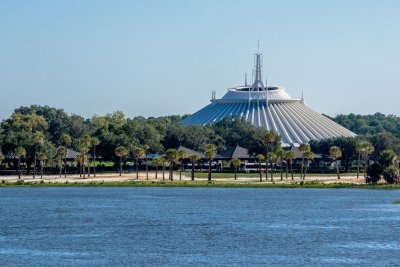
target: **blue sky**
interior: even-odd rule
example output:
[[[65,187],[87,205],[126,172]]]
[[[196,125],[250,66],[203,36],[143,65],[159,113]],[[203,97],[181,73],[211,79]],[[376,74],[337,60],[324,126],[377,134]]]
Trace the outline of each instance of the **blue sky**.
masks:
[[[307,104],[319,112],[330,115],[354,113],[361,114],[382,113],[400,115],[400,1],[330,1],[326,0],[310,1],[96,1],[15,1],[1,0],[0,8],[0,120],[9,117],[14,108],[24,105],[37,104],[53,106],[85,117],[120,110],[128,116],[155,116],[192,113],[209,103],[212,89],[217,91],[217,97],[222,97],[228,87],[244,84],[244,72],[251,73],[258,38],[263,55],[264,71],[270,84],[284,86],[293,97],[299,98],[303,90]]]

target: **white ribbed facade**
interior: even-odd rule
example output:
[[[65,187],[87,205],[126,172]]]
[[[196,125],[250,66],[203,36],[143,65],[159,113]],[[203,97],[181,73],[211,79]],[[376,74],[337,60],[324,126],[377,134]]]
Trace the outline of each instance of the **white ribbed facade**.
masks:
[[[188,117],[182,121],[182,125],[204,125],[216,122],[228,116],[239,116],[244,118],[257,127],[262,127],[268,130],[276,132],[282,137],[282,146],[297,146],[302,143],[306,143],[312,140],[318,140],[343,136],[355,136],[355,134],[326,117],[316,112],[304,104],[303,99],[292,99],[282,87],[268,86],[263,86],[261,79],[261,69],[260,54],[256,54],[257,57],[255,81],[252,86],[242,86],[228,89],[228,92],[220,99],[213,99],[212,103]]]

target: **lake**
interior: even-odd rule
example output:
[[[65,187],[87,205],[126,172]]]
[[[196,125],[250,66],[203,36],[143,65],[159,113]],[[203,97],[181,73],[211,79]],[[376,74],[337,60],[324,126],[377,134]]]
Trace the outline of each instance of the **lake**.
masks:
[[[400,264],[400,205],[390,204],[395,200],[400,200],[400,190],[322,189],[200,188],[152,188],[112,187],[0,188],[0,266],[203,266],[347,266],[362,265],[391,266]]]

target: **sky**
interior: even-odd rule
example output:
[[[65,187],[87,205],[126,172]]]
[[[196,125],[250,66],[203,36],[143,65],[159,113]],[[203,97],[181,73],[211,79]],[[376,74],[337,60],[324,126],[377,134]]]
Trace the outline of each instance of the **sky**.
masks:
[[[35,104],[62,108],[69,114],[78,114],[88,118],[95,114],[103,115],[118,110],[130,117],[142,116],[146,117],[193,113],[208,104],[213,90],[222,98],[227,88],[244,84],[244,72],[251,73],[258,40],[263,57],[263,74],[267,76],[269,85],[282,85],[293,98],[300,98],[303,91],[307,104],[318,112],[333,116],[340,114],[372,114],[376,112],[400,116],[400,1],[370,0],[334,1],[327,0],[233,1],[212,0],[208,1],[131,1],[71,0],[43,1],[1,0],[0,5],[0,120],[8,118],[15,108]]]

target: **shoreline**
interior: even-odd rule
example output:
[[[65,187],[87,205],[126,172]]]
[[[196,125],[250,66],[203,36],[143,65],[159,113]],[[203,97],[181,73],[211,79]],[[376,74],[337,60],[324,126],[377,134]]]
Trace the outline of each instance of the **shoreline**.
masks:
[[[44,176],[43,179],[39,178],[32,179],[32,176],[22,176],[20,181],[17,176],[4,176],[0,177],[0,187],[189,187],[242,188],[337,188],[382,189],[400,189],[400,184],[389,184],[385,183],[369,184],[365,184],[364,178],[356,178],[353,176],[343,176],[339,181],[336,177],[328,176],[312,176],[305,179],[307,180],[301,180],[297,177],[292,181],[290,178],[281,180],[279,176],[274,178],[273,182],[269,180],[265,182],[265,175],[260,183],[259,178],[251,177],[238,177],[236,181],[232,178],[220,178],[216,177],[210,182],[205,178],[197,178],[193,181],[187,176],[182,174],[182,179],[179,181],[179,173],[174,173],[174,181],[169,181],[168,179],[162,180],[162,176],[156,179],[154,173],[149,173],[149,180],[146,179],[146,174],[141,172],[136,180],[136,173],[123,174],[121,177],[117,174],[99,174],[95,177],[91,177],[83,178],[78,175],[68,175],[67,178],[51,175]]]

